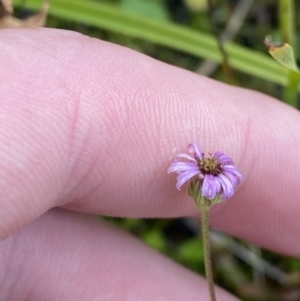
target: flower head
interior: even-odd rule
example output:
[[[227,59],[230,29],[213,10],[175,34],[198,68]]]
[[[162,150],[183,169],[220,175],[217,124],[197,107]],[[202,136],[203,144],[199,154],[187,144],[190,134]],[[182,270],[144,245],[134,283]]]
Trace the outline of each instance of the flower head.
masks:
[[[188,151],[191,155],[183,153],[177,155],[171,164],[168,170],[168,173],[174,172],[178,173],[176,186],[179,191],[183,184],[190,180],[192,180],[189,187],[197,187],[201,193],[201,196],[208,200],[213,200],[219,197],[223,199],[230,197],[234,194],[234,187],[240,183],[242,179],[242,176],[236,168],[232,159],[223,153],[218,151],[206,158],[197,144],[192,143],[188,145]]]

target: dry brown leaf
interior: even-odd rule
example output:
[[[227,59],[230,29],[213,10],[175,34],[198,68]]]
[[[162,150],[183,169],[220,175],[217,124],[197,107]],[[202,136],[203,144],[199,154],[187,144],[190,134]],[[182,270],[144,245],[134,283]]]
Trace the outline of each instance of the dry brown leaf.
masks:
[[[32,27],[39,27],[44,26],[46,21],[47,15],[49,8],[49,2],[48,0],[44,1],[44,2],[40,11],[32,16],[29,17],[23,20],[13,17],[11,14],[13,11],[12,3],[11,0],[0,0],[0,29],[3,28],[18,28],[23,27],[27,28]]]

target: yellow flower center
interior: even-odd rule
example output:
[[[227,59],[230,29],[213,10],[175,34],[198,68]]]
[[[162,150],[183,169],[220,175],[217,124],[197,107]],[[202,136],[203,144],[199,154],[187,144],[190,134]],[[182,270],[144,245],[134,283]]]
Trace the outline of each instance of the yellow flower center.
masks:
[[[197,159],[199,168],[203,175],[204,174],[210,174],[216,176],[222,172],[222,164],[214,157],[210,157],[212,158],[204,158],[200,160],[199,158]]]

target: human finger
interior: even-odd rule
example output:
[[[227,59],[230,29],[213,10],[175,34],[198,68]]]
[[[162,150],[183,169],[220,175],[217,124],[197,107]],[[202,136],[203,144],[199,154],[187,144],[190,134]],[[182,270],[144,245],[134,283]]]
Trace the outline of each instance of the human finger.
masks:
[[[20,231],[0,243],[0,264],[2,268],[0,274],[1,300],[7,300],[56,301],[107,300],[131,300],[150,300],[205,300],[209,299],[206,281],[202,278],[173,262],[147,247],[133,237],[102,221],[76,213],[72,213],[65,210],[53,209]],[[221,289],[217,289],[216,294],[219,301],[232,301],[238,300]]]
[[[173,217],[198,214],[195,206],[184,189],[179,193],[175,188],[175,178],[165,175],[173,150],[184,151],[189,142],[198,142],[204,151],[220,150],[231,156],[245,179],[233,198],[212,209],[212,225],[227,232],[275,250],[296,255],[300,255],[300,244],[295,238],[300,227],[298,193],[299,154],[289,150],[296,150],[299,143],[299,112],[269,97],[259,93],[228,86],[177,68],[162,63],[127,49],[66,31],[39,29],[40,30],[1,31],[1,64],[6,72],[1,72],[0,142],[1,216],[0,221],[1,237],[5,237],[39,216],[52,207],[65,205],[75,210],[115,216],[138,217]]]

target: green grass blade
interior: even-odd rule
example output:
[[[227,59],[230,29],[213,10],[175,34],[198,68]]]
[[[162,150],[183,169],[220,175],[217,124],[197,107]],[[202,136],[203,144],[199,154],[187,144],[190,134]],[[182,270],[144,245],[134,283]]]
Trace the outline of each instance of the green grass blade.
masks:
[[[180,26],[170,23],[160,22],[136,15],[122,10],[116,6],[103,4],[88,0],[51,0],[50,14],[59,18],[71,20],[133,37],[142,39],[188,53],[203,58],[218,62],[222,62],[214,36],[201,33],[186,27]],[[266,55],[260,53],[232,43],[226,43],[225,46],[229,56],[229,61],[231,66],[236,69],[257,77],[276,83],[283,85],[287,85],[287,70],[279,65]],[[39,9],[42,2],[41,0],[26,0],[26,7],[33,9]],[[23,4],[23,0],[13,0],[15,5],[20,6]]]

